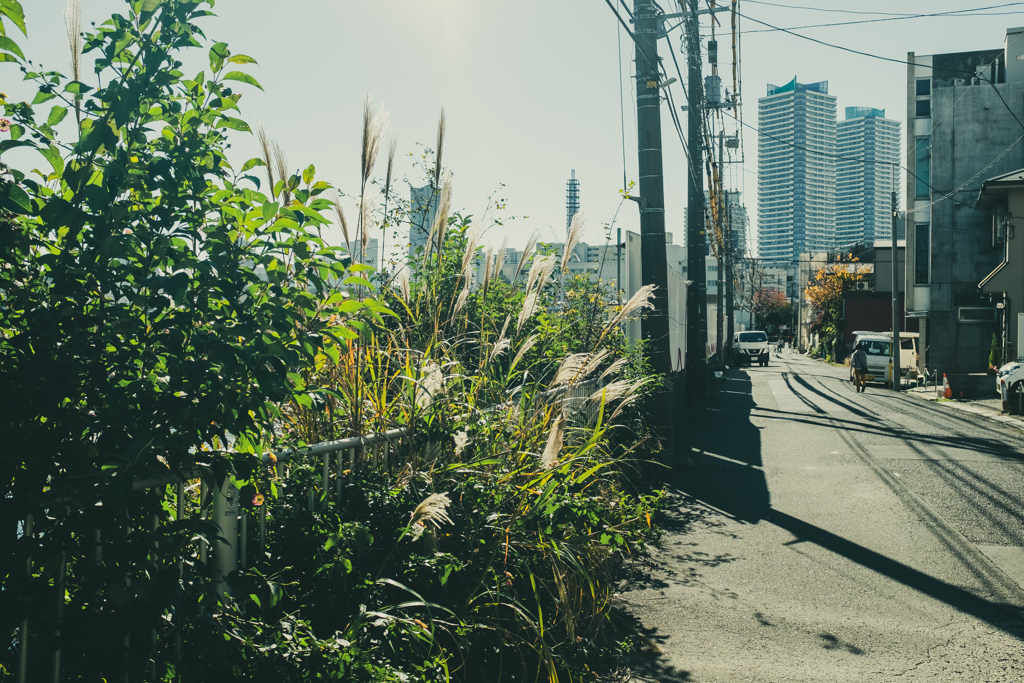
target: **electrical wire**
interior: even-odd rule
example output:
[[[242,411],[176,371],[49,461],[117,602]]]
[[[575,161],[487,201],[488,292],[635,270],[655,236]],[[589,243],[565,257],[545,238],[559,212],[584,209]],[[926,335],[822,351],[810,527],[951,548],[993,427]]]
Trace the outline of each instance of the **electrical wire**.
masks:
[[[947,12],[941,13],[923,14],[861,20],[815,24],[787,27],[787,29],[750,29],[744,33],[768,33],[780,30],[798,30],[816,28],[835,27],[905,20],[910,19],[949,17],[953,18],[1016,15],[1024,14],[1024,10],[1010,12],[978,13]]]
[[[828,47],[876,59],[905,65],[922,66],[928,68],[935,68],[930,65],[914,63],[903,60],[877,55],[830,43],[797,33],[783,28],[777,27],[760,20],[755,19],[737,12],[741,16],[746,19],[812,42]],[[990,84],[1006,109],[1023,130],[1024,124],[1004,99],[1002,95],[992,82],[986,81]],[[978,72],[971,72],[958,69],[943,69],[943,71],[966,73],[976,76]]]
[[[770,2],[763,0],[744,0],[750,3],[777,7],[789,9],[794,9],[832,13],[840,13],[858,15],[893,16],[913,16],[905,13],[897,13],[840,9],[789,5]],[[1024,2],[1014,2],[1005,4],[987,7],[977,8],[970,8],[956,11],[963,12],[978,11],[1024,5]]]

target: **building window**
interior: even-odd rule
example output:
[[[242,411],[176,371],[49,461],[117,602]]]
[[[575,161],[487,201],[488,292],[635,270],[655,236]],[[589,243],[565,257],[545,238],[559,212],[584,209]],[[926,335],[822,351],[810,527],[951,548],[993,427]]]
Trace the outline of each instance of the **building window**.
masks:
[[[916,81],[916,96],[930,96],[931,92],[931,84],[930,79],[920,79]]]
[[[929,224],[919,224],[915,226],[915,285],[925,285],[929,284],[930,248],[930,228]]]
[[[930,117],[930,100],[919,100],[915,102],[916,106],[916,110],[915,115],[918,117]]]
[[[923,137],[916,140],[916,161],[915,165],[916,187],[916,197],[928,197],[930,189],[929,183],[930,179],[930,137]]]

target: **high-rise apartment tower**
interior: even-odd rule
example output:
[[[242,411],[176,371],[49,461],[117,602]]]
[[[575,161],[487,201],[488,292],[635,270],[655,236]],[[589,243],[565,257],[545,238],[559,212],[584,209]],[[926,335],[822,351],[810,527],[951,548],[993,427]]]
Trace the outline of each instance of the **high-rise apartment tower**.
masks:
[[[759,135],[758,140],[758,245],[760,258],[767,262],[794,262],[801,253],[832,250],[835,240],[836,161],[836,97],[828,94],[828,81],[809,84],[799,83],[795,78],[784,86],[768,85],[767,96],[758,100]]]
[[[859,243],[872,244],[875,240],[890,239],[892,222],[891,197],[893,191],[900,191],[899,165],[900,161],[901,122],[885,118],[885,111],[867,107],[846,107],[845,119],[837,124],[837,150],[836,197],[836,248],[841,249]]]
[[[571,177],[566,183],[566,231],[567,237],[572,218],[580,211],[579,190],[580,183],[575,177],[575,171],[571,170]]]

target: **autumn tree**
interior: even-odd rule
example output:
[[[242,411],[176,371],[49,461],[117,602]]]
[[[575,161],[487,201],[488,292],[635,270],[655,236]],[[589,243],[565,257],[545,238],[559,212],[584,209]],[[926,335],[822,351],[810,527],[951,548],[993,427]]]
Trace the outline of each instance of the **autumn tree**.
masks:
[[[823,342],[824,354],[832,361],[840,355],[836,350],[837,342],[842,338],[844,329],[843,306],[843,293],[850,283],[862,280],[868,268],[851,255],[840,256],[838,260],[827,264],[816,272],[805,290],[806,300],[818,316],[815,326],[820,333]]]

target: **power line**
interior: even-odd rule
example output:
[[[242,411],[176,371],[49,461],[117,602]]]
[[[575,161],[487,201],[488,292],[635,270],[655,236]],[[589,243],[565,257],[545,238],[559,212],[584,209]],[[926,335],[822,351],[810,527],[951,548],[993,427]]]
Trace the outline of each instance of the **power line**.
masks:
[[[880,60],[906,65],[920,66],[935,69],[933,66],[877,55],[834,44],[790,31],[790,30],[774,26],[766,22],[749,17],[737,11],[736,13],[744,18],[769,27],[776,30],[828,47]],[[1024,124],[1004,99],[1002,95],[992,82],[986,81],[990,84],[1006,109],[1023,130]],[[943,71],[965,73],[974,77],[978,73],[957,69],[940,69]]]
[[[890,16],[908,17],[913,15],[902,13],[851,10],[828,8],[789,5],[770,2],[763,0],[745,0],[746,2],[789,9],[794,9],[832,13],[839,13],[859,15]],[[1015,2],[995,6],[957,10],[959,12],[963,12],[978,11],[1024,5],[1024,2]]]
[[[784,29],[753,29],[743,33],[767,33],[779,30],[796,30],[813,28],[834,27],[896,21],[911,19],[947,17],[951,18],[1000,16],[1024,14],[1024,10],[1009,12],[981,13],[964,13],[960,11],[926,14],[911,15],[872,19],[795,26]]]

